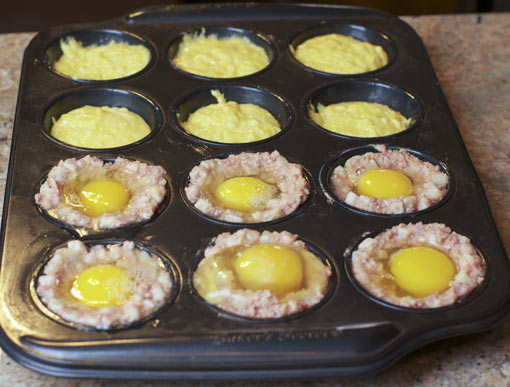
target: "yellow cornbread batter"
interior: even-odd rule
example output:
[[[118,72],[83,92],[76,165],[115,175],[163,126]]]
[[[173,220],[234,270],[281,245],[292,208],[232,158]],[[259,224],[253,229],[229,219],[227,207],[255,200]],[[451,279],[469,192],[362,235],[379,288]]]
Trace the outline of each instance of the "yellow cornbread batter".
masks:
[[[69,37],[65,40],[61,40],[60,45],[63,54],[53,66],[57,72],[75,79],[92,80],[107,80],[125,77],[136,73],[146,67],[150,60],[151,55],[148,49],[142,45],[132,45],[116,42],[112,40],[107,45],[95,45],[84,47],[81,42],[76,41],[74,37]]]
[[[122,108],[105,106],[99,107],[86,105],[80,108],[75,109],[63,115],[55,121],[51,129],[51,135],[61,141],[68,144],[80,147],[97,149],[108,148],[113,148],[133,143],[143,138],[149,134],[151,130],[149,126],[142,117],[134,113],[123,107]]]
[[[309,116],[320,126],[330,131],[341,134],[354,137],[377,137],[386,136],[406,130],[411,123],[411,119],[406,117],[383,104],[364,102],[344,102],[325,106],[319,104],[316,111],[311,105],[309,108]]]
[[[214,34],[206,36],[204,30],[199,34],[185,34],[179,46],[177,54],[172,60],[178,67],[187,72],[198,75],[214,78],[229,78],[245,76],[259,71],[269,64],[269,59],[263,48],[256,45],[247,40],[240,37],[232,37],[221,39]]]
[[[187,122],[181,122],[182,127],[189,133],[206,140],[224,143],[244,143],[258,141],[272,136],[278,133],[281,129],[279,123],[273,115],[265,109],[253,104],[239,104],[233,101],[226,101],[224,96],[219,90],[214,90],[210,93],[216,98],[218,103],[208,105],[198,109],[189,116]]]
[[[311,68],[321,71],[337,74],[354,74],[372,71],[388,64],[388,56],[382,47],[358,40],[351,37],[333,33],[319,36],[309,39],[302,43],[295,49],[291,48],[295,57],[298,61]]]

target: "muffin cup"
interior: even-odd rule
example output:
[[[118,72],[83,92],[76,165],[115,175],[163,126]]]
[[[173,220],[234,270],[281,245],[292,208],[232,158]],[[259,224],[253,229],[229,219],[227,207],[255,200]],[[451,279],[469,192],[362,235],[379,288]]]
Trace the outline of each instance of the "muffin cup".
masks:
[[[288,130],[292,124],[294,119],[294,113],[290,106],[284,99],[273,93],[264,89],[246,86],[232,85],[217,85],[219,86],[207,87],[193,91],[184,96],[175,103],[175,110],[171,109],[171,115],[174,119],[175,124],[179,131],[181,133],[190,139],[212,145],[231,146],[236,146],[248,144],[257,144],[270,141],[275,138],[280,136]],[[198,109],[208,105],[217,103],[216,98],[210,92],[214,90],[219,90],[225,97],[226,101],[233,101],[239,104],[253,104],[265,109],[274,116],[280,125],[280,132],[268,138],[252,142],[238,143],[224,143],[203,139],[195,136],[189,133],[182,127],[181,122],[186,122],[191,114]]]
[[[175,302],[177,297],[181,290],[181,276],[175,263],[168,257],[145,244],[135,242],[135,248],[146,251],[150,256],[158,261],[159,265],[168,271],[172,285],[170,292],[166,297],[165,303],[151,313],[132,323],[114,326],[106,329],[101,329],[88,326],[82,323],[74,322],[65,319],[48,308],[40,298],[36,291],[37,287],[37,281],[42,274],[46,265],[52,258],[57,249],[67,247],[67,242],[46,251],[43,260],[33,273],[30,282],[30,294],[33,302],[39,310],[39,311],[52,320],[58,323],[74,329],[82,330],[103,331],[115,331],[129,329],[140,326],[153,319],[159,315],[163,310],[169,307]],[[119,245],[123,243],[122,240],[106,240],[84,241],[85,244],[88,249],[96,245]]]
[[[47,47],[42,58],[42,62],[46,65],[48,69],[61,77],[69,79],[76,82],[85,83],[104,83],[138,76],[152,66],[155,61],[156,53],[155,49],[142,37],[126,31],[107,29],[88,29],[74,31],[60,36],[52,41]],[[60,47],[60,42],[72,36],[77,41],[82,43],[84,47],[95,45],[99,46],[108,44],[111,40],[117,43],[125,43],[129,45],[142,45],[150,51],[151,58],[148,64],[141,70],[127,76],[119,78],[103,80],[99,80],[77,79],[58,72],[53,67],[54,63],[58,61],[62,55],[62,51]]]
[[[273,43],[266,37],[261,34],[243,29],[226,26],[204,26],[180,34],[171,41],[168,50],[168,58],[173,68],[182,73],[195,78],[214,81],[232,79],[242,79],[254,76],[270,68],[276,59],[276,49]],[[243,38],[257,46],[263,48],[268,58],[269,62],[265,67],[253,73],[237,77],[222,78],[210,77],[192,73],[180,68],[173,61],[178,52],[180,43],[181,43],[185,35],[199,35],[203,33],[205,36],[216,35],[219,40],[234,37]]]
[[[353,24],[341,23],[330,23],[326,22],[308,28],[295,35],[291,40],[289,46],[290,54],[295,62],[300,66],[308,70],[322,75],[335,76],[351,76],[371,74],[375,72],[382,71],[393,63],[397,54],[397,50],[394,44],[386,35],[366,26]],[[381,67],[370,71],[353,74],[345,74],[331,73],[311,68],[297,60],[291,52],[308,39],[327,34],[338,34],[350,37],[360,41],[369,43],[383,48],[388,57],[388,63]]]
[[[331,275],[329,278],[328,285],[323,297],[320,302],[302,311],[282,317],[274,318],[259,318],[242,316],[225,310],[206,300],[200,295],[193,284],[193,276],[196,271],[199,264],[204,258],[204,249],[198,251],[195,257],[195,262],[191,265],[187,281],[189,286],[195,298],[223,318],[231,319],[258,324],[279,323],[291,321],[302,318],[315,312],[326,304],[337,289],[338,285],[338,276],[337,271],[332,259],[328,257],[325,253],[315,246],[309,243],[305,242],[308,251],[315,255],[319,259],[331,270]],[[214,241],[211,240],[209,244]]]
[[[74,90],[54,98],[44,109],[38,120],[41,129],[46,137],[61,146],[76,150],[91,152],[103,152],[106,150],[123,150],[144,143],[158,132],[163,123],[163,118],[160,109],[158,105],[139,93],[123,89],[103,88],[89,88]],[[133,143],[111,148],[87,148],[75,146],[61,141],[52,136],[50,132],[54,121],[58,120],[62,115],[76,109],[87,105],[94,106],[108,106],[113,107],[126,108],[142,117],[149,126],[151,131],[147,136]]]
[[[368,137],[374,139],[387,138],[405,133],[419,126],[423,114],[421,106],[417,99],[408,92],[392,85],[368,80],[345,80],[336,82],[315,90],[309,95],[303,108],[307,111],[306,115],[308,120],[316,127],[327,133],[337,137],[353,139],[365,139],[366,137],[357,137],[339,134],[322,127],[309,116],[308,108],[312,108],[316,111],[319,104],[326,106],[333,104],[345,102],[365,102],[382,104],[400,113],[405,117],[411,120],[408,128],[400,132],[384,136],[372,137]]]
[[[445,195],[436,203],[424,209],[406,213],[392,214],[388,214],[373,212],[361,209],[348,204],[336,196],[331,185],[331,176],[336,167],[340,165],[344,166],[346,161],[352,157],[370,152],[376,153],[379,152],[370,145],[345,150],[333,157],[322,166],[319,178],[321,188],[329,199],[353,212],[375,217],[392,218],[412,217],[418,215],[434,210],[443,205],[452,195],[455,188],[455,179],[447,165],[441,162],[429,155],[409,149],[404,149],[410,154],[416,157],[422,161],[427,162],[439,167],[441,172],[445,173],[448,177],[448,186]],[[387,144],[386,149],[397,151],[404,148],[388,145]]]

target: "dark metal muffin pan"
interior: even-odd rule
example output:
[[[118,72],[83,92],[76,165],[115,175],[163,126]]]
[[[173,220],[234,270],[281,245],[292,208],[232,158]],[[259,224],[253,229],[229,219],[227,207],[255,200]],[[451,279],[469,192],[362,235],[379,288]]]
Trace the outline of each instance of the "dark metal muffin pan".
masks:
[[[420,38],[407,24],[389,15],[365,9],[336,6],[238,3],[234,4],[173,6],[141,10],[121,18],[95,23],[57,27],[37,34],[25,51],[14,129],[2,225],[0,344],[11,357],[33,369],[58,376],[116,378],[222,379],[308,377],[367,374],[383,369],[416,348],[443,338],[486,330],[504,318],[509,311],[510,267],[479,179],[470,160]],[[185,279],[174,301],[147,322],[130,328],[111,331],[82,330],[65,325],[43,312],[33,297],[33,280],[50,251],[79,235],[44,218],[32,199],[42,176],[60,160],[90,154],[106,158],[118,155],[164,166],[170,187],[168,203],[155,219],[140,226],[80,237],[86,242],[105,243],[130,239],[173,260],[176,277]],[[302,164],[312,181],[312,196],[303,208],[294,215],[279,221],[246,226],[257,230],[290,231],[318,250],[331,263],[335,276],[326,300],[312,311],[286,319],[270,321],[237,318],[209,306],[193,291],[189,279],[203,250],[215,235],[244,227],[211,220],[192,211],[181,195],[187,172],[203,159],[246,151],[276,151],[290,160]],[[350,251],[367,235],[378,233],[398,223],[441,222],[469,237],[487,263],[487,280],[471,296],[451,307],[427,310],[395,308],[366,296],[349,277]],[[375,143],[410,149],[446,166],[454,181],[447,200],[427,211],[395,217],[375,216],[342,206],[327,194],[321,177],[344,153]],[[242,34],[244,30],[265,41],[272,51],[272,62],[266,69],[250,76],[234,79],[212,79],[194,76],[176,69],[171,63],[173,45],[185,32],[202,29]],[[184,115],[211,100],[205,91],[214,87],[247,101],[255,96],[289,126],[279,135],[261,142],[231,145],[203,141],[183,133],[178,124],[177,113]],[[52,139],[47,130],[49,120],[85,100],[92,104],[124,105],[146,117],[153,128],[151,135],[136,144],[109,150],[89,150],[68,146]],[[147,68],[133,76],[111,81],[77,81],[56,74],[50,67],[60,52],[55,42],[72,34],[87,44],[104,42],[104,34],[123,40],[139,39],[151,49],[153,57]],[[381,69],[359,75],[336,75],[310,70],[293,59],[289,46],[317,33],[334,29],[384,46],[391,62]],[[316,102],[359,99],[384,103],[413,116],[413,128],[385,138],[356,138],[336,135],[321,129],[308,119],[307,107]]]

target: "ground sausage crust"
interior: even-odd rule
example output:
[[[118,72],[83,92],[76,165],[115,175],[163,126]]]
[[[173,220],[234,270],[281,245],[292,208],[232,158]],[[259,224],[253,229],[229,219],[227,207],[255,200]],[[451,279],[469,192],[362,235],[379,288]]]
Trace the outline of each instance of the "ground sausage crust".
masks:
[[[208,296],[214,297],[216,306],[228,312],[246,317],[262,319],[269,318],[278,318],[294,314],[305,310],[319,303],[323,299],[332,272],[330,267],[326,265],[315,255],[313,260],[304,260],[305,267],[304,274],[304,284],[302,289],[288,294],[283,299],[278,299],[275,294],[268,290],[246,290],[236,286],[235,273],[229,269],[215,274],[217,290]],[[217,236],[209,247],[204,251],[204,258],[198,266],[209,264],[216,268],[213,259],[217,256],[222,254],[228,249],[238,246],[250,246],[260,244],[276,244],[295,249],[306,250],[306,244],[302,241],[298,240],[298,236],[285,231],[281,232],[273,232],[265,231],[261,233],[257,231],[248,229],[241,229],[234,233],[223,233]],[[194,284],[197,288],[196,276],[194,276]]]
[[[345,166],[337,166],[331,175],[330,181],[333,192],[339,199],[352,206],[370,212],[386,214],[392,214],[411,213],[425,209],[439,202],[445,195],[448,188],[449,178],[447,174],[442,172],[439,166],[422,160],[403,149],[397,150],[389,150],[383,145],[372,145],[379,152],[371,152],[351,157],[345,162]],[[413,195],[405,197],[401,196],[394,198],[375,198],[356,194],[356,187],[363,173],[372,169],[391,169],[404,173],[413,182]]]
[[[83,242],[75,240],[68,242],[66,247],[56,250],[54,255],[46,264],[42,273],[37,280],[36,292],[48,309],[67,321],[84,325],[91,328],[105,330],[132,324],[151,315],[165,304],[169,297],[172,287],[172,282],[169,272],[159,264],[158,260],[145,251],[137,248],[133,242],[127,241],[122,244],[96,245],[88,249]],[[113,265],[125,269],[127,273],[133,280],[133,285],[131,289],[131,296],[124,305],[98,308],[91,307],[77,300],[70,295],[69,289],[76,276],[88,269],[100,265]]]
[[[82,227],[90,229],[108,229],[117,228],[149,220],[165,197],[166,193],[166,171],[160,166],[153,166],[137,161],[132,161],[119,157],[112,163],[106,162],[96,157],[86,156],[80,159],[72,158],[60,161],[57,166],[51,169],[46,180],[41,186],[40,191],[35,196],[35,202],[51,216],[66,224],[77,227]],[[128,205],[121,211],[110,213],[104,213],[97,217],[88,216],[80,210],[66,204],[64,198],[64,189],[70,184],[74,184],[78,181],[83,184],[100,176],[105,177],[116,176],[120,178],[128,190],[130,195]]]
[[[222,159],[212,159],[203,161],[192,169],[189,175],[189,182],[185,190],[186,196],[193,206],[206,215],[216,219],[237,223],[254,223],[274,220],[292,213],[309,197],[309,184],[304,176],[300,165],[288,162],[277,150],[271,153],[267,152],[257,153],[242,153]],[[262,209],[249,212],[243,212],[218,206],[212,201],[209,193],[222,182],[230,178],[243,176],[260,176],[261,174],[269,177],[280,192],[278,196],[267,201]]]
[[[415,224],[400,224],[389,229],[373,238],[368,238],[361,242],[356,251],[352,252],[352,271],[357,281],[372,295],[391,304],[413,308],[435,308],[452,304],[466,297],[481,284],[485,276],[485,263],[467,237],[453,231],[445,225],[438,223],[424,224],[420,222]],[[387,261],[393,251],[412,246],[424,246],[434,248],[441,251],[450,257],[457,269],[457,273],[446,290],[423,298],[415,298],[411,296],[400,296],[396,294],[397,285],[392,289],[381,289],[378,284],[384,274],[387,278],[388,273],[383,266],[383,262]]]

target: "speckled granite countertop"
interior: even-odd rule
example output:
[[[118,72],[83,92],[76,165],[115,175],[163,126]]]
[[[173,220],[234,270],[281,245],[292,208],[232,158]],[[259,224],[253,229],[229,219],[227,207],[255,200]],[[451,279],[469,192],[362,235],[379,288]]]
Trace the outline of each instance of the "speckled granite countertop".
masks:
[[[462,15],[403,17],[405,21],[414,27],[423,40],[470,155],[483,183],[498,227],[507,251],[510,251],[510,20],[510,14]],[[375,376],[345,379],[334,379],[297,382],[277,382],[280,386],[378,386],[382,385],[403,386],[469,386],[497,386],[510,385],[510,318],[488,332],[446,340],[429,345],[407,356],[387,370]],[[16,100],[23,50],[34,34],[30,33],[16,34],[0,34],[0,150],[0,190],[3,198]],[[17,364],[0,350],[0,386],[101,386],[105,385],[126,386],[163,386],[174,385],[197,386],[270,386],[272,382],[192,382],[188,383],[84,380],[60,379],[35,373]]]

